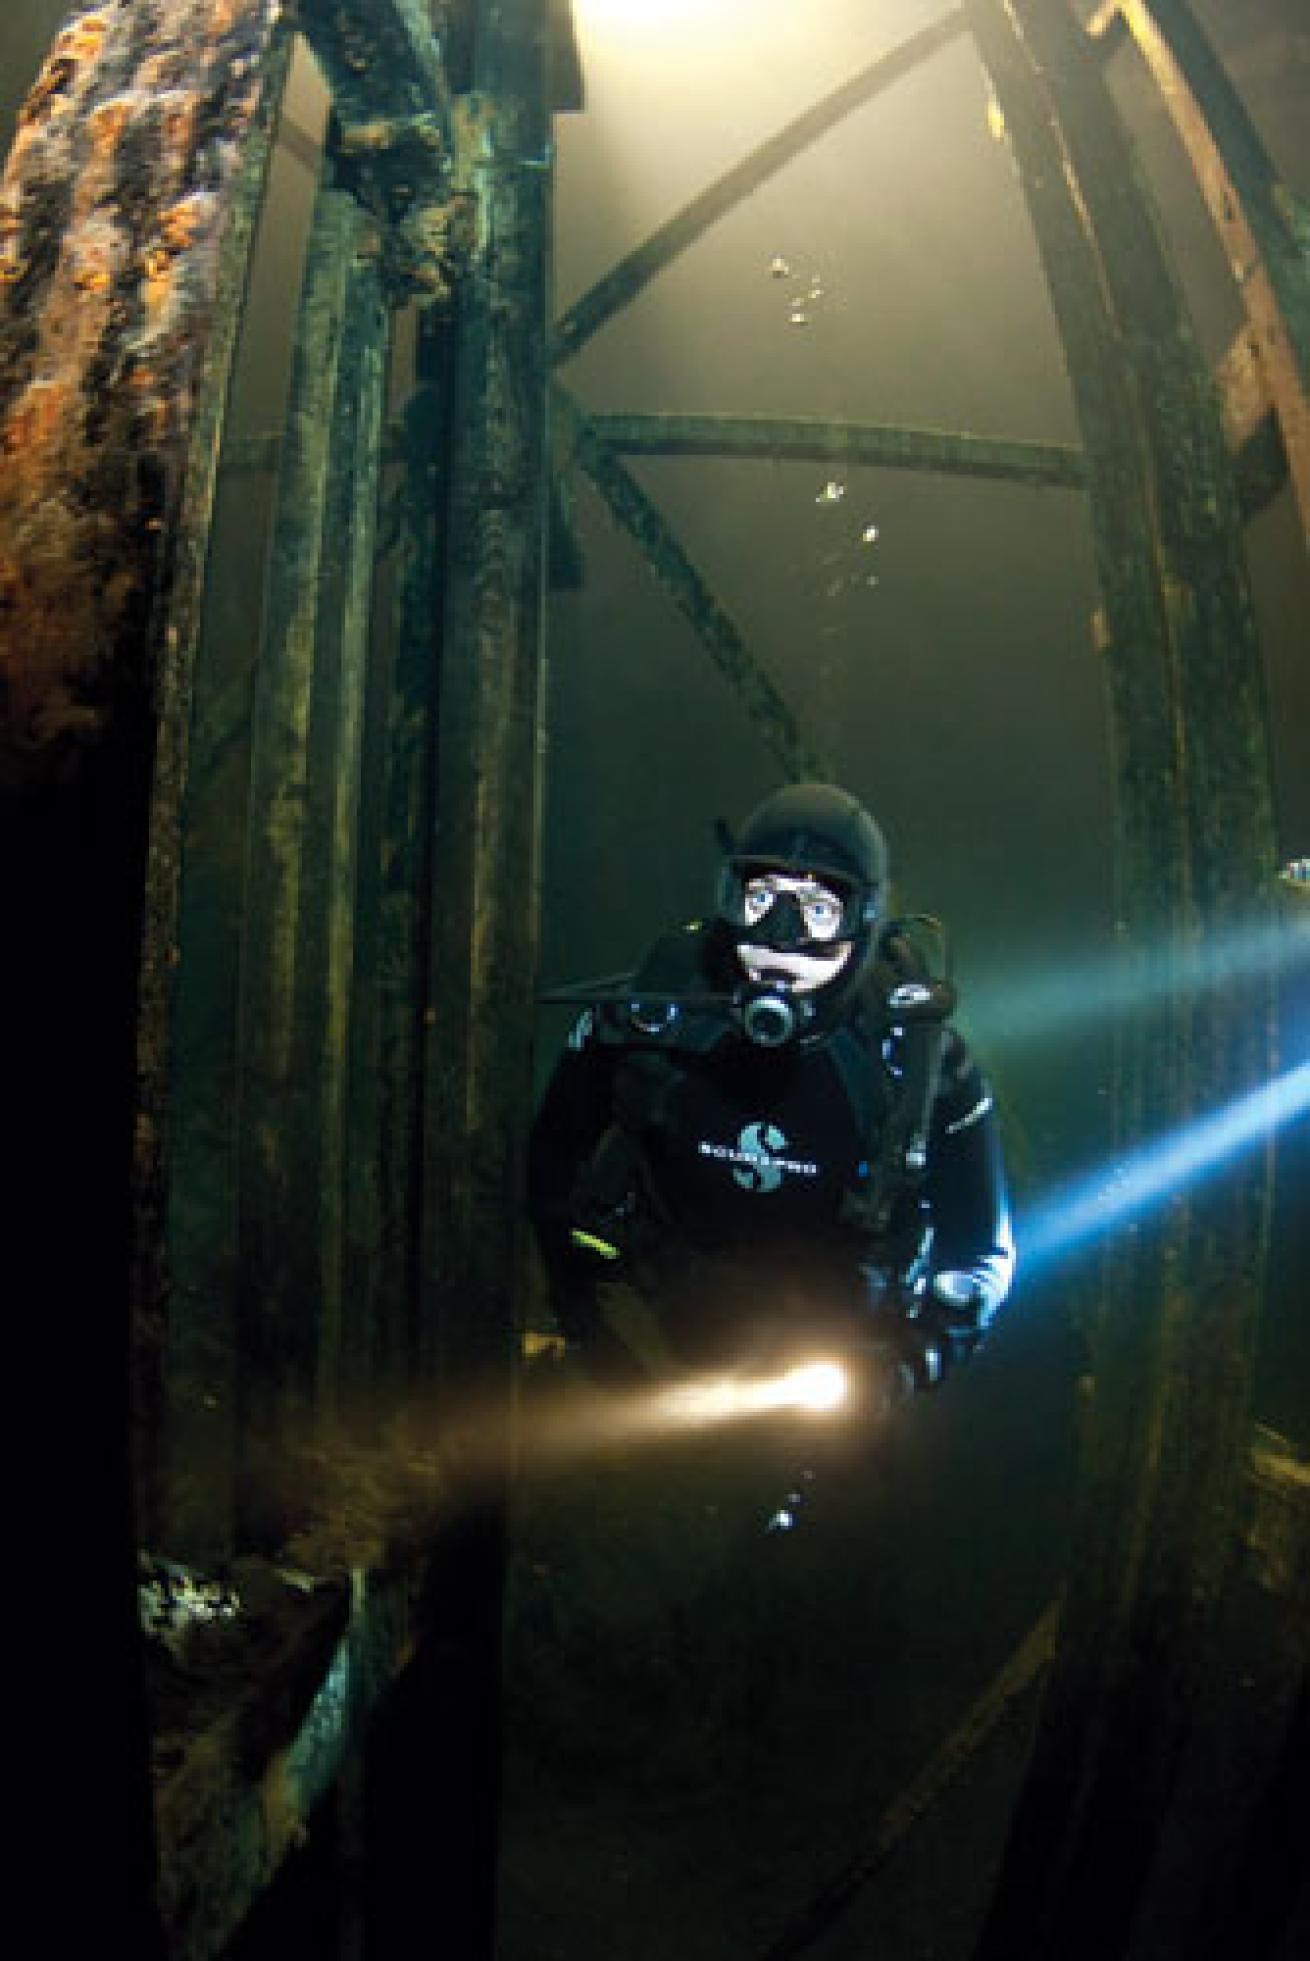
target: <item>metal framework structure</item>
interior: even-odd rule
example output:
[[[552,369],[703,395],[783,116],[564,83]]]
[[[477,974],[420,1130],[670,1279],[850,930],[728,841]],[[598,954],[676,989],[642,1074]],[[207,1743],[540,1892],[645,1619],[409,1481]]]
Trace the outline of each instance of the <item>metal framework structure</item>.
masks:
[[[19,1047],[11,1107],[25,1144],[24,1213],[45,1250],[42,1296],[86,1303],[88,1530],[109,1552],[100,1636],[119,1664],[109,1761],[133,1767],[137,1855],[119,1868],[118,1924],[142,1955],[214,1956],[271,1880],[321,1792],[350,1778],[383,1686],[459,1644],[477,1712],[465,1748],[492,1753],[500,1517],[436,1489],[421,1546],[390,1547],[290,1617],[271,1692],[230,1709],[149,1800],[132,1573],[137,1537],[193,1559],[272,1554],[295,1521],[294,1489],[346,1412],[415,1385],[507,1396],[516,1271],[517,1149],[527,1121],[535,901],[519,868],[534,861],[549,476],[580,468],[641,547],[786,773],[823,764],[624,458],[638,453],[837,458],[1085,490],[1095,539],[1118,776],[1122,911],[1143,960],[1197,959],[1272,881],[1273,837],[1259,658],[1241,552],[1242,521],[1285,480],[1310,527],[1308,228],[1182,0],[1122,0],[1082,27],[1062,0],[969,0],[833,93],[692,202],[549,329],[546,269],[551,113],[579,102],[564,0],[301,0],[294,19],[325,77],[333,109],[304,263],[259,645],[217,655],[202,634],[202,597],[234,353],[292,35],[280,0],[118,0],[74,7],[28,99],[0,193],[0,747]],[[972,34],[1004,115],[1068,359],[1082,448],[803,421],[586,414],[551,375],[720,215],[839,120],[963,34]],[[1245,1401],[1266,1229],[1266,1181],[1257,1171],[1201,1216],[1180,1202],[1120,1258],[1102,1325],[1082,1521],[1062,1613],[1023,1646],[1022,1681],[1049,1670],[1037,1745],[979,1958],[1198,1953],[1188,1860],[1155,1861],[1162,1829],[1187,1801],[1201,1688],[1249,1494]],[[1228,250],[1248,322],[1216,381],[1200,368],[1180,295],[1103,72],[1129,39],[1161,86]],[[1272,1003],[1219,983],[1191,1008],[1177,997],[1122,1055],[1118,1113],[1126,1140],[1227,1100],[1271,1069]],[[1264,1546],[1275,1536],[1286,1666],[1260,1741],[1276,1781],[1302,1666],[1308,1600],[1304,1484],[1265,1464]],[[490,1865],[481,1839],[470,1856],[450,1952],[490,1952]],[[403,321],[417,383],[403,441],[387,432],[387,386]],[[395,577],[378,582],[378,511],[390,518]],[[799,1953],[826,1923],[825,1903],[779,1952]],[[873,1873],[874,1859],[834,1882],[831,1906]]]

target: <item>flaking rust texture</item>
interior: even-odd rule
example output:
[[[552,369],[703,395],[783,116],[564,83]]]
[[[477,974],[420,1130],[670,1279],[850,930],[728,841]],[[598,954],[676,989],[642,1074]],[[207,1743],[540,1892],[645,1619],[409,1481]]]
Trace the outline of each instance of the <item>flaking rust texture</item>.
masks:
[[[85,747],[106,735],[119,715],[153,705],[156,607],[167,591],[193,406],[202,380],[223,227],[280,9],[279,0],[122,0],[76,11],[59,34],[23,107],[0,189],[0,781],[12,787],[71,773]]]

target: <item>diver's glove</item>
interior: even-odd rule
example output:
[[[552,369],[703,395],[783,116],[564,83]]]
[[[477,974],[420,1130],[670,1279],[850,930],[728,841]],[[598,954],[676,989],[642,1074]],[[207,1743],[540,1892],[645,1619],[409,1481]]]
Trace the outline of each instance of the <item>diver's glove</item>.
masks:
[[[984,1285],[977,1277],[965,1270],[946,1269],[933,1276],[928,1296],[920,1308],[917,1319],[927,1343],[936,1349],[937,1371],[933,1380],[940,1381],[951,1368],[968,1359],[984,1338],[993,1311]]]
[[[992,1312],[985,1289],[972,1274],[957,1270],[944,1270],[935,1276],[927,1293],[894,1305],[885,1299],[876,1309],[876,1320],[889,1355],[899,1393],[892,1401],[939,1386],[954,1367],[969,1358],[982,1340]]]

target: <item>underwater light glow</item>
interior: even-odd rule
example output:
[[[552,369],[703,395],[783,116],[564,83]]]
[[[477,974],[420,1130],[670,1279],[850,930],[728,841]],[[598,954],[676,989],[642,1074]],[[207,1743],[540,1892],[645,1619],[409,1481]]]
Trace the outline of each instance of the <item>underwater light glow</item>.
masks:
[[[837,1408],[845,1401],[848,1393],[848,1382],[845,1370],[834,1362],[817,1362],[790,1371],[773,1385],[776,1401],[769,1406],[800,1408],[820,1413]]]
[[[1295,904],[1288,916],[1236,925],[1196,945],[1135,949],[1119,945],[1100,958],[1091,955],[1064,967],[1033,966],[1004,978],[971,982],[965,1004],[967,1021],[980,1046],[994,1053],[1009,1039],[1022,1043],[1026,1052],[1035,1039],[1066,1035],[1072,1027],[1091,1021],[1106,1027],[1123,1014],[1146,1009],[1183,995],[1199,995],[1211,988],[1310,967],[1310,930]]]
[[[833,1361],[818,1361],[790,1368],[777,1376],[757,1378],[723,1377],[683,1383],[657,1398],[655,1421],[657,1429],[664,1423],[696,1426],[714,1424],[765,1413],[789,1409],[820,1414],[835,1410],[848,1398],[849,1384],[845,1368]]]
[[[1310,1110],[1310,1061],[1306,1061],[1219,1111],[1190,1124],[1168,1138],[1146,1145],[1114,1166],[1085,1176],[1049,1197],[1020,1224],[1019,1237],[1023,1271],[1030,1272],[1034,1263],[1060,1256],[1189,1187],[1254,1146],[1270,1141],[1275,1131]]]

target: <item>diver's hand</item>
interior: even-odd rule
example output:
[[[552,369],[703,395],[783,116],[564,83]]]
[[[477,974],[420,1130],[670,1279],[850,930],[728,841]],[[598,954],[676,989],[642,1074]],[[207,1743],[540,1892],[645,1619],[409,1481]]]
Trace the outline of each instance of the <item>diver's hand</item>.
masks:
[[[883,1303],[876,1313],[884,1354],[888,1399],[891,1404],[940,1385],[955,1366],[967,1360],[981,1342],[989,1319],[982,1289],[970,1274],[949,1269],[935,1276],[927,1295],[893,1309]]]
[[[928,1298],[921,1307],[917,1318],[925,1343],[936,1349],[937,1369],[933,1380],[940,1381],[951,1368],[968,1359],[982,1342],[990,1317],[983,1288],[976,1278],[966,1271],[946,1269],[933,1276]]]

